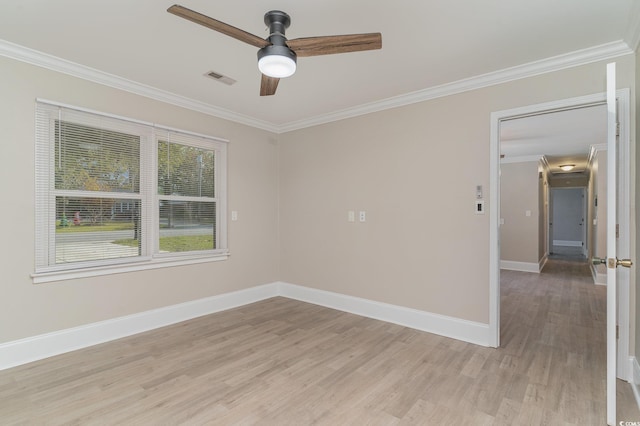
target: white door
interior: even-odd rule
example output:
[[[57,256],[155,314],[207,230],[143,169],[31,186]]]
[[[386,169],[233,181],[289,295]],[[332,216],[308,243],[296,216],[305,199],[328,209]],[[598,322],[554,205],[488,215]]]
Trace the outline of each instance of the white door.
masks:
[[[616,91],[616,63],[607,64],[607,112],[608,116],[607,123],[607,257],[606,261],[607,271],[607,423],[612,426],[616,424],[616,413],[617,343],[617,334],[616,330],[617,324],[617,266],[631,267],[630,259],[618,260],[617,255],[617,194],[618,183],[617,178],[617,114]]]
[[[607,164],[607,267],[607,403],[607,423],[611,426],[615,425],[616,419],[616,351],[617,347],[616,336],[617,312],[616,261],[617,257],[616,250],[617,186],[616,188],[617,163],[616,128],[617,124],[616,101],[616,63],[609,63],[607,67]]]
[[[552,199],[553,205],[552,222],[553,226],[552,245],[562,247],[573,247],[573,250],[582,252],[584,244],[584,188],[552,188]]]

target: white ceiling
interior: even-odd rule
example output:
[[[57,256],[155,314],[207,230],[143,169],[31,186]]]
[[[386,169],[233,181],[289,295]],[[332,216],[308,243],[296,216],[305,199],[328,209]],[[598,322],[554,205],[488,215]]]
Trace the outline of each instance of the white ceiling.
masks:
[[[559,166],[563,164],[576,164],[573,172],[584,171],[587,165],[588,157],[591,147],[606,144],[607,132],[607,111],[606,104],[541,114],[500,122],[500,145],[504,160],[509,161],[528,158],[532,156],[545,156],[552,171],[560,174]]]
[[[339,118],[350,110],[353,114],[428,94],[479,76],[516,75],[519,69],[536,70],[554,62],[563,66],[575,64],[575,60],[589,61],[631,52],[638,40],[640,8],[638,0],[428,0],[424,1],[336,0],[311,1],[291,0],[179,0],[182,5],[260,36],[267,36],[262,15],[273,8],[283,10],[291,16],[293,22],[287,32],[288,38],[381,31],[384,43],[381,50],[325,56],[299,58],[297,74],[281,81],[276,96],[259,97],[260,74],[257,69],[256,48],[165,12],[174,0],[2,0],[0,7],[0,42],[0,54],[17,57],[13,44],[35,50],[31,56],[43,53],[109,74],[110,81],[123,81],[143,92],[158,88],[165,97],[175,96],[239,121],[254,122],[265,128],[283,129],[296,123]],[[202,76],[212,70],[238,80],[234,86],[228,86]],[[47,58],[33,62],[55,63]]]

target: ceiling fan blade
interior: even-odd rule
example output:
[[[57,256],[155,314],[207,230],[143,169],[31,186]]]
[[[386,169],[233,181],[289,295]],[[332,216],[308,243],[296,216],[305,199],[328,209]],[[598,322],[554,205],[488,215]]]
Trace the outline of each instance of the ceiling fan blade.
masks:
[[[260,91],[260,96],[270,96],[275,94],[278,84],[280,79],[278,78],[270,77],[266,75],[262,74],[261,86]]]
[[[364,34],[341,35],[300,38],[286,41],[287,45],[300,57],[304,57],[361,51],[380,49],[382,46],[382,38],[380,33],[368,33]]]
[[[168,8],[167,12],[204,26],[216,31],[259,48],[263,48],[272,44],[269,41],[230,25],[189,9],[180,5],[175,4]]]

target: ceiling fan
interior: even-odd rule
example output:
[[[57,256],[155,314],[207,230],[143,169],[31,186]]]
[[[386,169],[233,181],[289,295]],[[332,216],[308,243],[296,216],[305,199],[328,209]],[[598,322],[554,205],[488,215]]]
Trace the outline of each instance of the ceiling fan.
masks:
[[[258,67],[262,74],[260,96],[274,95],[280,79],[292,75],[296,69],[297,56],[302,57],[380,49],[382,45],[381,33],[372,33],[311,37],[288,40],[285,36],[285,30],[289,27],[291,20],[287,13],[276,10],[267,12],[264,17],[264,22],[268,26],[270,35],[264,39],[235,27],[179,5],[175,4],[167,9],[168,12],[239,40],[259,48],[258,55]]]

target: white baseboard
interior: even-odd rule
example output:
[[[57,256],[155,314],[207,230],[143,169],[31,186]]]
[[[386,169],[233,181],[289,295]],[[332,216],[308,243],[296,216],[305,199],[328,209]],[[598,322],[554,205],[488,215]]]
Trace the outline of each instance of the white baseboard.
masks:
[[[640,409],[640,366],[636,357],[631,355],[630,360],[632,375],[630,383],[631,387],[632,387],[636,402],[639,409]]]
[[[607,274],[598,272],[598,271],[595,265],[590,265],[590,269],[593,277],[594,284],[598,285],[602,285],[606,286],[607,284]]]
[[[415,329],[448,337],[483,346],[490,346],[489,325],[409,308],[336,293],[285,283],[279,283],[279,292],[281,296],[343,311],[370,318],[401,325]]]
[[[103,321],[80,326],[0,344],[0,370],[8,368],[98,344],[169,325],[197,317],[233,308],[277,296],[277,284],[268,284],[247,289],[169,306]]]
[[[582,241],[561,240],[553,240],[552,244],[555,246],[579,247],[582,247],[583,245]]]
[[[542,259],[540,259],[538,268],[538,272],[541,272],[546,264],[548,260],[548,254],[545,253]]]
[[[174,305],[58,331],[0,344],[0,370],[9,368],[79,349],[121,338],[202,316],[241,306],[274,297],[280,296],[311,303],[440,335],[484,346],[489,346],[489,329],[488,325],[413,309],[325,291],[278,282]]]
[[[539,263],[527,262],[510,261],[504,260],[500,260],[500,269],[511,270],[525,272],[539,273],[541,271],[541,267]]]

